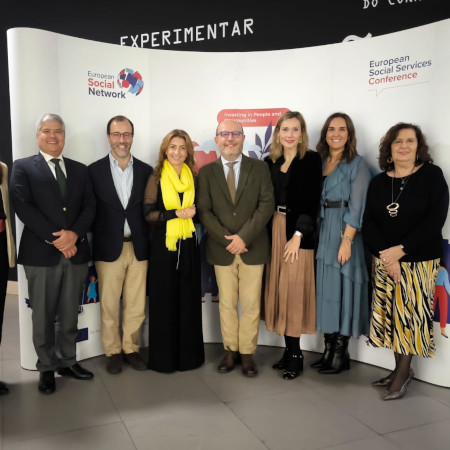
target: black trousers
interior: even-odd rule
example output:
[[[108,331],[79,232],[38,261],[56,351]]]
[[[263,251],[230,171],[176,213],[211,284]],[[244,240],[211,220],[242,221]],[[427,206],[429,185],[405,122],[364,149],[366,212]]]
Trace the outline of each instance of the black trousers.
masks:
[[[0,233],[0,344],[2,337],[2,329],[4,312],[5,300],[7,289],[8,278],[9,272],[9,268],[7,248],[7,243],[6,230]]]

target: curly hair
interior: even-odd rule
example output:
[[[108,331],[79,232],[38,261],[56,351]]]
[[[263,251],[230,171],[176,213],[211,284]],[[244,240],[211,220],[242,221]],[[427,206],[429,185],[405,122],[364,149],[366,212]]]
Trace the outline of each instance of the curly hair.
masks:
[[[270,159],[274,162],[283,155],[283,147],[279,140],[279,134],[282,123],[286,120],[292,119],[294,118],[299,120],[301,128],[301,133],[302,143],[299,142],[297,148],[297,155],[299,159],[302,159],[308,150],[309,138],[307,133],[307,129],[305,120],[300,112],[296,111],[288,111],[282,115],[277,122],[275,129],[274,129],[272,141],[269,152]]]
[[[345,144],[344,151],[343,150],[342,160],[348,163],[352,161],[358,153],[356,147],[357,142],[356,139],[356,134],[354,125],[350,117],[346,114],[342,112],[337,112],[330,115],[326,120],[321,130],[319,140],[316,146],[316,149],[324,161],[329,155],[329,147],[326,141],[326,135],[329,127],[332,120],[336,118],[341,118],[345,120],[348,134],[348,138]]]
[[[411,123],[400,122],[390,128],[384,136],[380,139],[379,150],[379,166],[381,170],[388,171],[393,170],[394,165],[391,159],[391,145],[398,136],[399,132],[403,129],[411,129],[415,131],[417,142],[417,148],[415,166],[418,166],[424,163],[433,162],[433,161],[429,153],[429,147],[426,141],[426,139],[419,126]]]
[[[162,168],[164,162],[167,158],[166,152],[169,146],[170,141],[174,138],[178,137],[184,139],[186,144],[187,156],[184,162],[190,169],[195,179],[196,175],[195,158],[192,140],[186,131],[179,129],[174,129],[167,134],[163,139],[160,148],[157,164],[155,169],[153,173],[156,179],[156,180],[160,180]]]

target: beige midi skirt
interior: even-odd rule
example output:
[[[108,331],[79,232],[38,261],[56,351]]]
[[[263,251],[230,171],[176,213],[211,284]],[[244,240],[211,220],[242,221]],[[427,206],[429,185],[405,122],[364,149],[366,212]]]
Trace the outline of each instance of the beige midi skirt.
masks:
[[[302,334],[316,334],[316,310],[314,264],[314,249],[299,249],[298,260],[284,262],[283,258],[284,248],[286,244],[286,215],[276,212],[273,217],[272,234],[272,244],[271,261],[265,266],[264,318],[267,330],[275,332],[282,336],[298,337]]]

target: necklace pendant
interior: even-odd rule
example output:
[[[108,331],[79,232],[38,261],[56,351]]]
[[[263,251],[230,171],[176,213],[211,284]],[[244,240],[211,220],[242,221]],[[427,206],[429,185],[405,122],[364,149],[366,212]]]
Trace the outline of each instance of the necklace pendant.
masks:
[[[391,217],[397,217],[399,207],[399,203],[393,202],[392,203],[386,206],[386,208],[388,212]]]

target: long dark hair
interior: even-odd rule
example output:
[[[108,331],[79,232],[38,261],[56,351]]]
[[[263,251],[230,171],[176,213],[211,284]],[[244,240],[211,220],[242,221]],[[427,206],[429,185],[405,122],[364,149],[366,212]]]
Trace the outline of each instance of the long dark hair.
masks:
[[[348,138],[343,151],[342,160],[346,161],[347,163],[352,161],[358,153],[356,149],[356,137],[355,128],[353,123],[351,119],[347,114],[340,112],[336,112],[329,116],[326,120],[323,126],[321,131],[319,140],[316,146],[316,149],[324,161],[329,155],[329,147],[326,141],[326,136],[329,126],[331,122],[334,118],[341,118],[345,120],[348,134]]]

